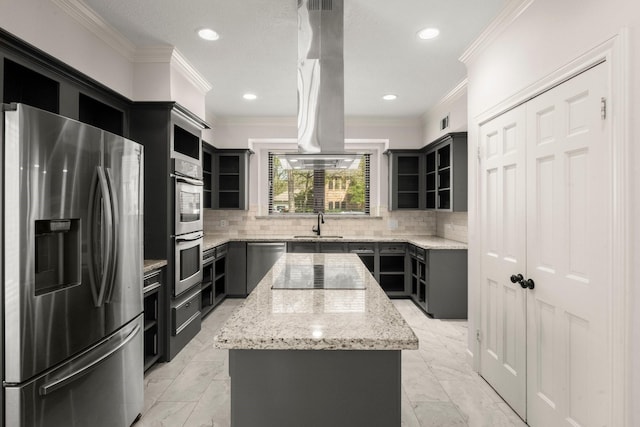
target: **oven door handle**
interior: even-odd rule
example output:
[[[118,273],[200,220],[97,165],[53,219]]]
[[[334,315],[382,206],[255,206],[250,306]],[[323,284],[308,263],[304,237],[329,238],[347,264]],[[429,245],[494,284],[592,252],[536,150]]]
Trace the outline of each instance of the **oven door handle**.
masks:
[[[196,186],[204,186],[204,182],[203,181],[178,175],[174,175],[177,182],[187,183],[188,184]]]
[[[203,235],[202,234],[198,234],[198,235],[191,238],[180,237],[176,237],[176,243],[189,242],[198,241],[196,240],[202,239]]]

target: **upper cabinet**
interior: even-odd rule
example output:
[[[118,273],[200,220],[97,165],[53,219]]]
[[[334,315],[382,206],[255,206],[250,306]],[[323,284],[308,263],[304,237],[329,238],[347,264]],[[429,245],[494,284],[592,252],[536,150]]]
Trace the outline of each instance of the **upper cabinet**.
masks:
[[[467,133],[451,133],[429,144],[421,150],[389,150],[385,153],[389,156],[389,210],[424,209],[444,211],[467,211]]]
[[[388,150],[390,183],[389,188],[389,206],[391,210],[404,209],[424,209],[423,192],[424,154],[414,150]]]
[[[451,133],[433,142],[426,147],[426,167],[424,179],[425,183],[426,208],[444,211],[467,211],[467,133]]]
[[[92,125],[101,129],[123,136],[128,137],[128,124],[130,101],[106,87],[56,59],[0,29],[0,103],[22,103]]]
[[[249,193],[248,189],[249,181],[249,159],[252,152],[247,149],[218,149],[204,142],[203,149],[204,208],[248,210],[249,204]]]

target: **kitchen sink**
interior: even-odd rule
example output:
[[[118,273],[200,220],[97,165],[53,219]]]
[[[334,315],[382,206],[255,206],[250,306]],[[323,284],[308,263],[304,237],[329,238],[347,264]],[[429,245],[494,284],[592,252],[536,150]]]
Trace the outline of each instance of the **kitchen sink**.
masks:
[[[323,235],[319,236],[315,235],[297,235],[292,237],[295,237],[293,238],[306,239],[310,238],[315,239],[319,238],[322,239],[339,239],[343,238],[343,236],[331,235]]]

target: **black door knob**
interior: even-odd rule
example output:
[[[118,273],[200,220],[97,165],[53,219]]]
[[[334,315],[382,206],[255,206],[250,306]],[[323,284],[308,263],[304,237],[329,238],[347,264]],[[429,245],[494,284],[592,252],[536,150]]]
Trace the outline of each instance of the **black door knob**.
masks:
[[[524,278],[522,274],[519,274],[515,275],[511,275],[510,279],[512,283],[520,283],[522,286],[522,282],[524,281]]]
[[[523,283],[521,283],[521,285],[523,288],[534,289],[535,285],[533,279],[527,279],[527,281]]]

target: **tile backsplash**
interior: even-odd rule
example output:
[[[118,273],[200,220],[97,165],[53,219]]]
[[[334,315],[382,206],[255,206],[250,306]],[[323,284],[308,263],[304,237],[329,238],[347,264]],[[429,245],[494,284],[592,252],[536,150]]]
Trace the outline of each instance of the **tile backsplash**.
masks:
[[[445,238],[462,242],[468,243],[468,212],[436,212],[436,235]]]
[[[354,217],[327,216],[322,227],[322,235],[343,235],[357,237],[374,237],[420,235],[436,235],[436,213],[431,211],[394,211],[390,212],[383,208],[381,216],[360,218]],[[252,207],[249,211],[229,210],[205,210],[204,219],[204,229],[206,234],[224,234],[229,236],[238,237],[258,235],[263,236],[280,236],[312,234],[312,227],[316,225],[317,221],[315,214],[301,217],[269,216],[257,216],[258,208]]]

